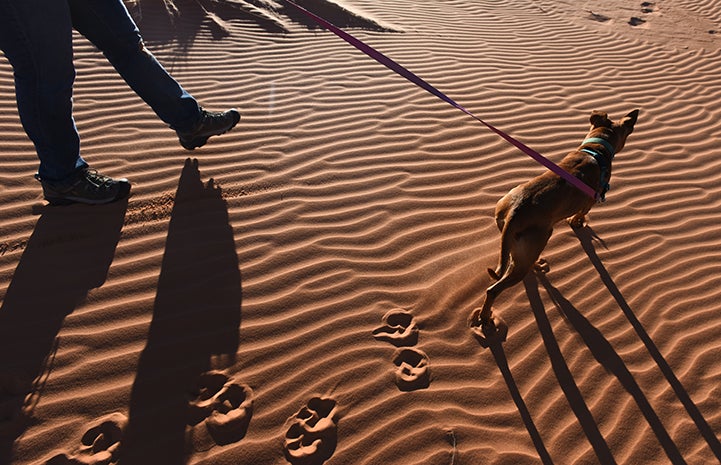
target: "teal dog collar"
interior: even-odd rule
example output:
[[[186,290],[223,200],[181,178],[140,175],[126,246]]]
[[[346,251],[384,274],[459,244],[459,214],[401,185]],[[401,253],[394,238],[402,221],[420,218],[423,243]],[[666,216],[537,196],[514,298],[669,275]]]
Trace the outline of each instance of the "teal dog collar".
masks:
[[[606,150],[612,159],[615,155],[615,150],[611,144],[607,141],[603,139],[596,137],[591,137],[593,138],[588,138],[583,141],[581,145],[583,146],[587,144],[599,144],[603,146]]]

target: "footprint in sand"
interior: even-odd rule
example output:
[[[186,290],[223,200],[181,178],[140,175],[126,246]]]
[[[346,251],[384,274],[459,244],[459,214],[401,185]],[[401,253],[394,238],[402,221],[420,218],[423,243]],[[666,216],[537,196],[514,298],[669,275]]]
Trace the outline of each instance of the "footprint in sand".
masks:
[[[338,411],[335,399],[314,397],[295,415],[287,420],[290,425],[285,436],[284,449],[286,459],[293,465],[320,465],[331,457],[335,450],[337,443],[337,433]]]
[[[128,421],[126,416],[116,412],[101,418],[91,425],[81,440],[81,445],[74,454],[62,453],[55,456],[46,462],[47,465],[110,465],[118,462],[118,454],[123,433]]]
[[[203,425],[215,444],[220,445],[225,445],[241,440],[246,434],[253,411],[253,393],[250,387],[238,383],[223,373],[214,371],[201,374],[188,405],[188,425],[196,434]],[[196,441],[196,449],[205,449],[206,447],[199,446],[202,442]]]
[[[398,347],[415,345],[418,340],[418,327],[415,322],[414,317],[407,311],[400,309],[394,309],[385,314],[382,319],[383,325],[373,331],[373,337],[378,340],[390,343]]]
[[[655,3],[646,1],[641,3],[641,12],[644,14],[649,14],[654,12]],[[645,19],[637,17],[631,17],[628,24],[632,26],[639,26],[647,22]]]
[[[395,374],[395,380],[396,384],[401,391],[410,391],[427,388],[430,383],[430,363],[426,354],[419,350],[411,348],[397,349],[392,361],[396,365]]]

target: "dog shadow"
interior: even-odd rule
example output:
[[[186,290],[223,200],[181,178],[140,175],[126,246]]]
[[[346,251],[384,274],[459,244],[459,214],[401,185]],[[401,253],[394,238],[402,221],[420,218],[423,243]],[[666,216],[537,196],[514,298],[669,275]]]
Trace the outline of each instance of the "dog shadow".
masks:
[[[675,464],[686,464],[681,454],[638,384],[622,359],[601,332],[553,286],[543,272],[537,271],[526,276],[523,283],[543,341],[550,358],[552,368],[567,399],[570,406],[600,462],[611,464],[617,463],[575,381],[556,339],[539,292],[539,284],[543,287],[557,309],[583,340],[596,361],[604,367],[607,372],[613,375],[631,396],[654,433],[671,462]],[[576,232],[595,267],[601,272],[603,281],[624,311],[633,314],[594,251],[590,229]]]
[[[20,258],[0,308],[0,463],[11,463],[14,442],[32,423],[33,410],[42,395],[44,383],[52,370],[54,357],[60,338],[58,334],[66,317],[82,304],[91,289],[100,287],[105,281],[119,240],[127,207],[127,200],[100,207],[77,205],[61,207],[40,207],[40,216]]]
[[[538,282],[533,274],[528,274],[523,281],[529,301],[543,341],[550,358],[552,368],[562,390],[568,401],[571,408],[579,422],[600,463],[612,465],[616,462],[585,401],[562,354],[561,349],[554,335],[551,323],[547,316],[538,288]]]
[[[529,433],[543,465],[553,465],[550,455],[534,422],[511,372],[505,352],[502,341],[498,339],[494,339],[489,342],[488,347],[491,351],[494,357],[496,363],[505,381],[514,402]]]
[[[666,379],[681,403],[705,440],[717,460],[721,463],[721,444],[713,430],[705,419],[676,375],[638,319],[618,288],[597,254],[593,239],[600,240],[591,227],[586,227],[573,230],[597,272],[601,280],[614,298],[627,319]]]
[[[212,179],[205,184],[201,181],[197,160],[187,160],[181,174],[170,221],[151,323],[146,346],[141,354],[129,406],[129,420],[120,454],[120,463],[180,465],[186,463],[190,451],[186,439],[190,393],[197,384],[200,375],[212,369],[228,368],[234,364],[239,342],[242,297],[241,280],[233,232],[229,222],[227,208],[220,189]]]

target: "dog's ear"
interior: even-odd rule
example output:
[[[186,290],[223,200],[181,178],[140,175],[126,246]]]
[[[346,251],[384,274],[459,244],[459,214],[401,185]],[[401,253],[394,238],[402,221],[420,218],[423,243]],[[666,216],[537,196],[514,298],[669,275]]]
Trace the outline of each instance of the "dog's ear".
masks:
[[[599,111],[594,111],[591,113],[590,122],[593,127],[611,127],[613,122],[609,120],[607,113]]]
[[[639,110],[637,109],[628,114],[621,120],[621,124],[627,128],[630,135],[633,130],[638,118]]]

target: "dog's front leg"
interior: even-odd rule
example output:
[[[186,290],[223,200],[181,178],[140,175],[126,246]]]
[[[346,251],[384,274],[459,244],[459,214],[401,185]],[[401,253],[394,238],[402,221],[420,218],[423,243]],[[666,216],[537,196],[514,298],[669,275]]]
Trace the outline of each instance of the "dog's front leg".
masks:
[[[590,200],[587,204],[576,213],[567,219],[568,224],[573,228],[576,229],[583,227],[586,222],[586,216],[589,212],[591,208],[595,205],[594,201]]]
[[[586,221],[585,214],[583,213],[578,213],[567,219],[568,223],[573,229],[577,229],[583,227]]]
[[[567,219],[568,224],[573,228],[576,229],[580,228],[584,226],[586,222],[586,216],[590,210],[592,206],[587,207]]]

